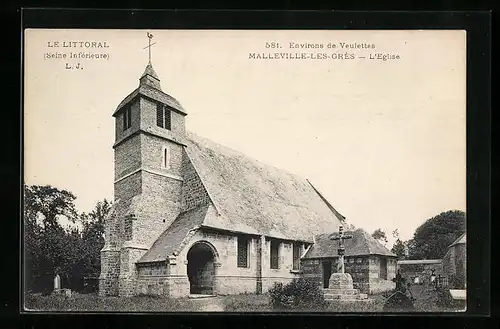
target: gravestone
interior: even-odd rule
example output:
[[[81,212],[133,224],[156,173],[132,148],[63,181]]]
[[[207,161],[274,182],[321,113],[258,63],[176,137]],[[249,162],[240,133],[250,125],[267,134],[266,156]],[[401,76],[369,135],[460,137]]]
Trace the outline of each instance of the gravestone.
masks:
[[[53,291],[57,293],[60,291],[61,287],[60,281],[60,277],[59,274],[56,274],[55,278],[54,276],[54,284]]]
[[[408,289],[410,285],[407,283],[405,278],[401,275],[399,269],[396,276],[393,280],[396,284],[396,288],[394,293],[389,296],[384,305],[383,310],[388,312],[393,311],[414,311],[415,309],[413,302],[413,297],[410,290]]]

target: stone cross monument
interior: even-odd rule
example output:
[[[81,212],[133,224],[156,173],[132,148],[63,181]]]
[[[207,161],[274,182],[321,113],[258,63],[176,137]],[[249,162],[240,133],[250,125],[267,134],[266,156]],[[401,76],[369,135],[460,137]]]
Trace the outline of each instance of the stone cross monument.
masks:
[[[345,273],[345,269],[344,260],[345,251],[344,240],[352,238],[352,235],[348,234],[344,234],[343,225],[339,226],[339,233],[338,237],[332,237],[331,240],[337,240],[339,241],[338,246],[337,253],[338,251],[338,256],[337,273]]]
[[[338,236],[333,236],[329,238],[332,240],[338,240],[338,250],[337,248],[338,257],[337,272],[332,273],[329,280],[329,287],[325,291],[325,300],[339,300],[343,301],[362,300],[368,300],[366,294],[360,293],[358,289],[354,289],[351,275],[345,272],[344,258],[345,252],[344,240],[353,238],[353,236],[349,234],[344,234],[343,226],[339,226]]]

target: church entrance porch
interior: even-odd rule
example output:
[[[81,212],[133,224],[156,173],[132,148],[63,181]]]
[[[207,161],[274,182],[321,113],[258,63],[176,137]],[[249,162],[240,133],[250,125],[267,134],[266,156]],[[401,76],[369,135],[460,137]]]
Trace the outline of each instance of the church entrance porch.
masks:
[[[190,286],[190,294],[212,295],[215,294],[215,289],[216,253],[214,247],[205,242],[196,242],[189,250],[187,254],[187,270]]]

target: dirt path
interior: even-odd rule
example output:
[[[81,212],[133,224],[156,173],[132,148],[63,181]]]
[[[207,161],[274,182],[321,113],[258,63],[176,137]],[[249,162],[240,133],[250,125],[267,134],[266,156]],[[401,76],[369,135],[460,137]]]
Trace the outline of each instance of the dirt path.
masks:
[[[208,298],[203,298],[193,299],[193,305],[194,305],[198,308],[200,312],[223,312],[224,310],[224,306],[221,299],[217,297],[206,297]]]

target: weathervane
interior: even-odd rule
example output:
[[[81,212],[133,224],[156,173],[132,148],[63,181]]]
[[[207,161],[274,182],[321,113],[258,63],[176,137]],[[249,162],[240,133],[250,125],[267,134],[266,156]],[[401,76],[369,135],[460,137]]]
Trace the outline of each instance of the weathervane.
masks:
[[[157,42],[151,43],[153,36],[151,33],[147,32],[147,34],[149,41],[149,45],[143,48],[144,49],[148,48],[149,52],[149,64],[151,64],[151,47],[155,44],[157,44],[155,43]]]
[[[339,229],[338,237],[331,237],[331,240],[337,240],[339,241],[338,250],[337,249],[339,258],[337,268],[337,273],[343,273],[345,272],[344,267],[344,261],[345,247],[343,242],[345,242],[343,240],[352,238],[353,236],[349,234],[344,234],[343,228],[342,224],[341,226],[340,224]]]

